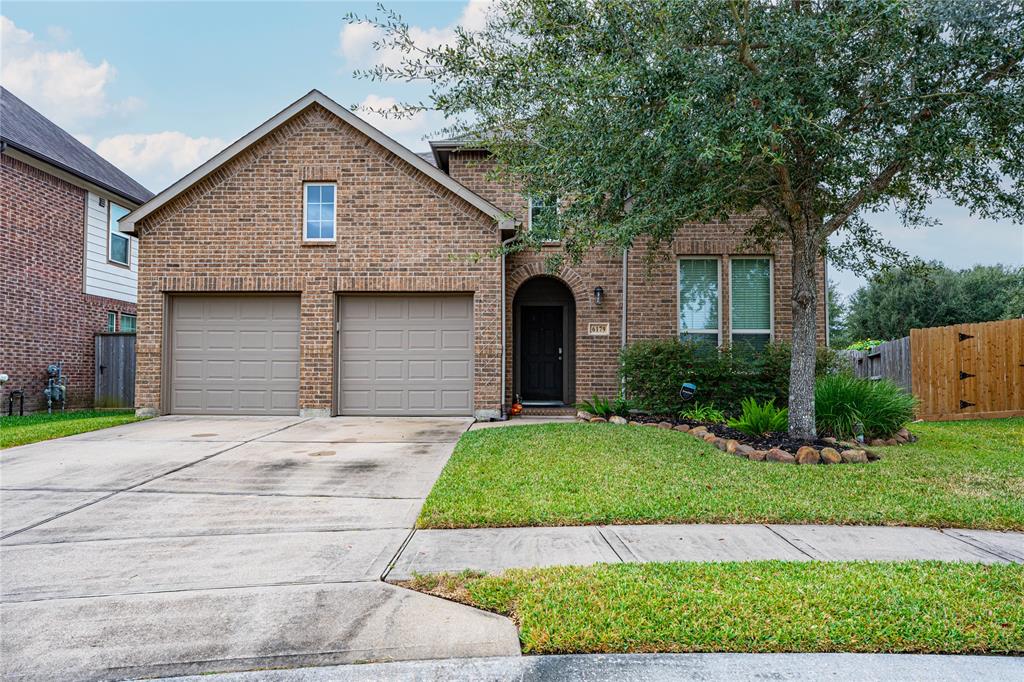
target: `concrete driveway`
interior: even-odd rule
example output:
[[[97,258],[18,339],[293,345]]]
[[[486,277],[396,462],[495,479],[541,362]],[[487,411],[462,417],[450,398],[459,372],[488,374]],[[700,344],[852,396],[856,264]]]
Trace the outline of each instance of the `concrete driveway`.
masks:
[[[443,418],[399,418],[166,417],[0,452],[0,611],[4,679],[114,679],[353,662],[519,654],[518,635],[510,620],[385,584],[379,579],[409,536],[422,502],[470,420]]]

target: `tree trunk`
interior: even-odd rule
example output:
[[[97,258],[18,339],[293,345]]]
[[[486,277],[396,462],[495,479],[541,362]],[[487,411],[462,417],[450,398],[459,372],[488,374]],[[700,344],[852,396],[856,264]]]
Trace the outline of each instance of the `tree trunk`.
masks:
[[[806,233],[793,241],[792,272],[793,281],[792,300],[792,352],[789,394],[789,435],[795,438],[810,439],[816,438],[814,394],[817,341],[817,285],[816,278],[818,249],[813,240]]]

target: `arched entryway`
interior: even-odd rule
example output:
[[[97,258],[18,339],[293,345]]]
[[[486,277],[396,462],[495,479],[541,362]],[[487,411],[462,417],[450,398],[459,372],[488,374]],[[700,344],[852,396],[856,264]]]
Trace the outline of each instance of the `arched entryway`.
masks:
[[[513,300],[513,391],[527,405],[552,405],[573,404],[575,400],[575,340],[576,334],[575,299],[569,287],[560,280],[549,276],[537,276],[527,281],[518,289]]]

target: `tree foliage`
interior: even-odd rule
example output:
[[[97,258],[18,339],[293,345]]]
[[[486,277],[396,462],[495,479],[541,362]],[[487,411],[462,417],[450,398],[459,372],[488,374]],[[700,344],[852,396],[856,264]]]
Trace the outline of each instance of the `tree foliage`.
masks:
[[[832,233],[845,235],[829,255],[841,264],[876,265],[899,257],[863,220],[863,212],[896,204],[906,225],[925,224],[924,210],[932,196],[943,195],[983,216],[1024,221],[1024,88],[1020,63],[1024,55],[1024,10],[1011,0],[498,0],[485,28],[475,32],[459,31],[454,41],[437,47],[418,46],[399,16],[386,10],[369,20],[384,32],[379,46],[405,54],[403,63],[385,62],[363,74],[371,78],[430,81],[431,97],[401,110],[438,109],[457,123],[448,133],[468,136],[495,153],[500,178],[520,185],[529,195],[565,197],[559,222],[567,257],[577,258],[598,244],[627,249],[640,241],[658,249],[683,223],[712,221],[747,212],[758,217],[747,236],[762,245],[783,239],[793,244],[793,357],[789,397],[791,433],[803,436],[814,434],[813,377],[817,295],[814,278]]]
[[[910,329],[1007,319],[1024,316],[1024,268],[1015,270],[1004,266],[978,266],[956,272],[933,261],[927,269],[896,269],[878,274],[852,295],[845,320],[847,337],[853,339],[872,338],[890,340],[908,335]]]

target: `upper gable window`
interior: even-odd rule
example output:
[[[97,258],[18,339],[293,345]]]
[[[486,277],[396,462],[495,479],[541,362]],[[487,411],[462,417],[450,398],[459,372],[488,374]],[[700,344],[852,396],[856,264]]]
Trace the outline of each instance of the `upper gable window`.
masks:
[[[336,191],[336,185],[332,183],[305,183],[304,188],[304,241],[335,241]]]
[[[558,212],[558,198],[551,196],[543,198],[531,197],[529,201],[528,230],[545,241],[559,241]]]
[[[130,266],[130,240],[128,236],[120,232],[118,228],[118,221],[129,213],[129,210],[112,202],[108,202],[108,262],[127,267]]]

